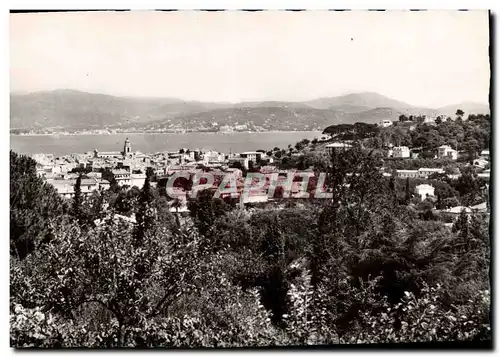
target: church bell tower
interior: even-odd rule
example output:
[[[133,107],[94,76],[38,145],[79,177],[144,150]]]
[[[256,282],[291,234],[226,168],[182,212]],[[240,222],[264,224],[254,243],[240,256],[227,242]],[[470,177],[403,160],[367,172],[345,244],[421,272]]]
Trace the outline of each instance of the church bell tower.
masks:
[[[131,144],[128,138],[128,136],[125,141],[124,146],[123,155],[125,156],[129,156],[131,153]]]

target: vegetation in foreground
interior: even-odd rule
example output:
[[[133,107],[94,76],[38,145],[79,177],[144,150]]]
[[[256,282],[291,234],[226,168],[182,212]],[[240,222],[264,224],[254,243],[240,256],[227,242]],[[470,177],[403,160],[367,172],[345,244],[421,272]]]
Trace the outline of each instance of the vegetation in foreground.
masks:
[[[69,203],[60,199],[55,191],[36,176],[34,160],[11,152],[11,190],[10,339],[12,347],[236,347],[449,341],[490,341],[489,256],[489,217],[462,213],[449,230],[442,221],[425,219],[409,202],[410,197],[400,198],[394,182],[381,176],[380,157],[357,147],[331,159],[327,183],[335,197],[331,200],[313,200],[273,210],[238,210],[212,197],[207,192],[190,203],[191,218],[175,219],[168,209],[167,198],[151,187],[148,178],[142,190],[131,190],[127,193],[99,192],[84,200],[79,194]],[[137,223],[133,224],[119,218],[115,214],[135,214]]]

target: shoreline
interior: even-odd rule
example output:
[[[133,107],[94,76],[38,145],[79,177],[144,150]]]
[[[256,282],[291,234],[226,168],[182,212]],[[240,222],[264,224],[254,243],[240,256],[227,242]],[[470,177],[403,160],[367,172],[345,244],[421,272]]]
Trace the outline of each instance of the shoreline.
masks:
[[[123,135],[138,134],[143,135],[152,134],[156,135],[161,134],[179,134],[181,135],[197,133],[217,135],[249,134],[270,133],[302,133],[300,132],[309,133],[318,133],[319,135],[323,135],[321,131],[309,130],[271,130],[269,131],[245,131],[223,132],[210,132],[200,131],[178,132],[127,132],[105,133],[52,133],[20,134],[16,134],[10,133],[10,137],[28,137],[51,136],[83,136],[100,135],[104,136],[119,135]]]

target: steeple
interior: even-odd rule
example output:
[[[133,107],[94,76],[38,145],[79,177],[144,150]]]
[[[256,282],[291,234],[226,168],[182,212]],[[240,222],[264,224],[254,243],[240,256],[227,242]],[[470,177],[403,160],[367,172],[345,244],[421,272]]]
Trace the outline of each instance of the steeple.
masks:
[[[131,154],[131,144],[128,138],[128,136],[125,141],[124,146],[123,155],[126,156]]]

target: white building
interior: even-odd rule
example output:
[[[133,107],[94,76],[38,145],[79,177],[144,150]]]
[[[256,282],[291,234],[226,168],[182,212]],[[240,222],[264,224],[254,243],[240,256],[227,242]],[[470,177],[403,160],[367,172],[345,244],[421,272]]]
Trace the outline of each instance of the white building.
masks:
[[[208,151],[203,154],[203,160],[205,163],[214,162],[220,162],[224,160],[224,155],[216,151]],[[193,153],[193,157],[194,159],[194,155]]]
[[[116,182],[119,186],[131,186],[131,175],[130,171],[123,169],[116,169],[111,171],[113,172],[112,173]]]
[[[386,127],[392,126],[393,124],[391,120],[386,120],[388,119],[380,121],[380,126],[385,128]]]
[[[426,178],[431,175],[435,173],[443,174],[446,172],[441,168],[422,168],[418,169],[419,176],[422,178]]]
[[[458,151],[455,150],[450,147],[451,146],[445,145],[443,145],[438,148],[438,158],[445,158],[449,159],[456,160],[458,156]]]
[[[486,160],[489,160],[490,158],[490,151],[488,150],[482,150],[480,154],[480,157]]]
[[[74,187],[76,183],[76,179],[58,179],[56,180],[47,180],[47,184],[48,183],[52,184],[57,191],[60,196],[67,198],[73,197],[74,193]],[[100,188],[98,179],[93,178],[91,179],[82,179],[80,187],[82,195],[85,196],[90,195],[94,191]]]
[[[423,200],[428,197],[434,196],[434,190],[435,190],[433,186],[426,184],[422,184],[415,187],[415,193],[421,197],[421,200]]]
[[[418,170],[396,170],[397,174],[397,177],[402,178],[415,178],[419,177],[419,173]]]
[[[130,185],[131,187],[135,186],[139,188],[140,189],[143,187],[146,179],[146,174],[142,173],[133,173],[131,174],[130,175]]]
[[[436,117],[429,117],[425,116],[423,123],[425,124],[432,125],[436,125],[435,120],[436,122]]]
[[[477,176],[481,178],[490,179],[490,171],[489,169],[487,170],[482,171],[484,172],[478,173],[478,175]]]
[[[488,163],[490,163],[486,160],[482,159],[476,159],[473,161],[473,165],[476,167],[481,168],[485,168]]]
[[[240,157],[244,158],[248,158],[248,160],[254,162],[252,163],[257,163],[261,159],[264,154],[262,152],[250,151],[248,152],[246,152],[240,153]]]
[[[410,151],[408,147],[404,146],[397,146],[392,149],[392,156],[395,158],[409,158],[410,156]]]

